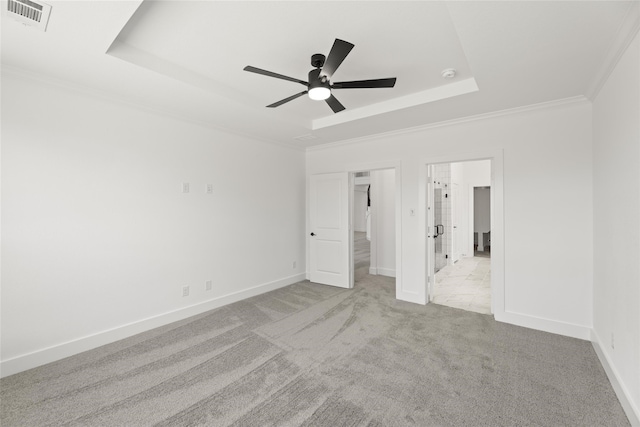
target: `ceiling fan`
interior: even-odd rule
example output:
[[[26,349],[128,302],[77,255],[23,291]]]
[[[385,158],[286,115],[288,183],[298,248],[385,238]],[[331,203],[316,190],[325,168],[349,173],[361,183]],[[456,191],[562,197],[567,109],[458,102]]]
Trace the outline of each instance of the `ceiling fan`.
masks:
[[[298,83],[306,86],[307,90],[301,92],[266,106],[270,108],[278,107],[307,93],[312,100],[324,100],[336,114],[346,108],[330,92],[335,89],[380,88],[393,88],[397,78],[389,78],[369,80],[338,82],[330,82],[332,76],[353,48],[353,44],[336,38],[327,58],[322,54],[315,54],[311,56],[311,65],[316,68],[308,73],[308,82],[251,66],[246,66],[243,70],[255,73]]]

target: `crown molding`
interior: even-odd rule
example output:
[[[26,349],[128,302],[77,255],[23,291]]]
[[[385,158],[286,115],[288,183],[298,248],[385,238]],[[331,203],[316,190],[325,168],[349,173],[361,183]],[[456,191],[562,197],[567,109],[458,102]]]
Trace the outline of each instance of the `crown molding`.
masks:
[[[586,96],[591,100],[595,99],[633,40],[640,30],[640,2],[634,0],[630,6],[620,27],[609,48],[600,68],[586,91]]]
[[[345,111],[340,114],[336,114],[317,119],[311,121],[311,129],[316,130],[371,117],[387,113],[417,106],[479,91],[478,86],[474,78],[468,78],[463,80],[395,98],[385,101]]]
[[[326,144],[311,146],[306,149],[307,152],[314,151],[318,151],[365,142],[401,135],[416,133],[435,128],[450,126],[476,121],[540,110],[550,109],[567,106],[576,105],[590,105],[591,101],[583,95],[572,97],[559,99],[551,101],[533,104],[525,106],[517,107],[469,116],[413,127],[344,140]]]

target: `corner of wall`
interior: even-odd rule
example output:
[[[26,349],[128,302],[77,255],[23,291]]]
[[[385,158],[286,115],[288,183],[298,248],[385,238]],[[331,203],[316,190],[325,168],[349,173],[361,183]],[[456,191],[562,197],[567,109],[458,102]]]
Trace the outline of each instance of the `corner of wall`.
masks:
[[[598,95],[604,85],[615,68],[617,64],[640,29],[640,3],[633,1],[630,5],[627,15],[610,47],[606,56],[603,60],[601,67],[587,90],[587,98],[593,101]]]
[[[596,331],[592,329],[591,332],[591,339],[592,345],[618,398],[624,411],[632,426],[640,426],[640,409],[633,401],[628,390],[621,379],[619,374],[606,352],[601,345],[601,341]]]

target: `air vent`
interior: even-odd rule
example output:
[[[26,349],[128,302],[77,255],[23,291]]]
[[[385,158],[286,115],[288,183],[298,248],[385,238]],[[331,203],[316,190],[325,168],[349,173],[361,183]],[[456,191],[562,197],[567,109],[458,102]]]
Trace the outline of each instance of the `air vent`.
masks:
[[[370,176],[370,172],[369,171],[366,171],[362,172],[357,172],[355,173],[355,177],[368,177]]]
[[[316,139],[317,137],[311,134],[306,134],[304,135],[298,136],[293,138],[294,140],[301,141],[306,141]]]
[[[51,6],[43,3],[39,3],[31,0],[7,0],[7,7],[5,11],[7,16],[27,26],[31,26],[39,29],[46,32],[47,25],[51,11]]]

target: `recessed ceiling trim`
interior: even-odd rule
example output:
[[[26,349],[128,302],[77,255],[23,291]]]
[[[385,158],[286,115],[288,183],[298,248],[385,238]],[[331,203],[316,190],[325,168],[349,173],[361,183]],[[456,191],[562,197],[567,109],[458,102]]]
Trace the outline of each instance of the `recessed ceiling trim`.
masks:
[[[311,129],[315,130],[337,125],[348,122],[411,107],[453,97],[478,91],[479,89],[474,78],[469,78],[460,81],[437,87],[423,91],[367,106],[350,110],[346,110],[334,115],[312,120]]]
[[[421,132],[430,129],[449,126],[458,125],[463,123],[525,113],[532,111],[544,110],[575,105],[590,105],[591,101],[583,95],[529,105],[491,112],[478,114],[464,117],[427,124],[418,126],[363,136],[307,147],[305,151],[320,151],[329,149],[357,144],[363,142],[368,142],[396,136]]]
[[[111,56],[141,67],[158,73],[165,76],[195,87],[206,90],[217,96],[224,98],[225,102],[229,102],[236,106],[245,105],[252,105],[256,103],[255,98],[244,93],[212,79],[146,52],[117,39],[111,44],[106,53]],[[276,116],[278,120],[286,124],[300,124],[297,120],[285,114],[281,114]],[[310,128],[310,124],[304,123],[300,125],[306,128]]]

